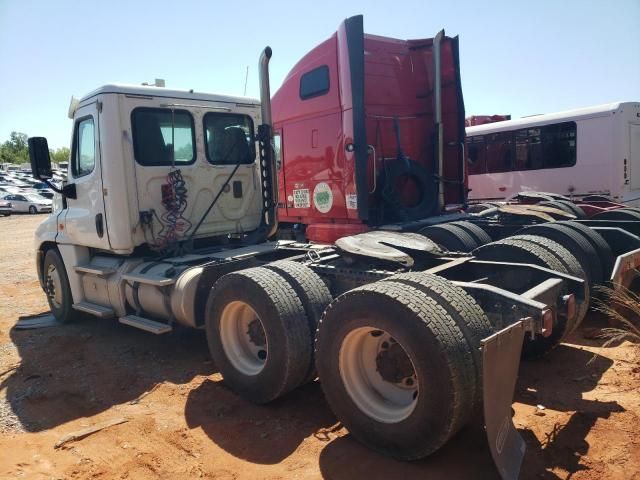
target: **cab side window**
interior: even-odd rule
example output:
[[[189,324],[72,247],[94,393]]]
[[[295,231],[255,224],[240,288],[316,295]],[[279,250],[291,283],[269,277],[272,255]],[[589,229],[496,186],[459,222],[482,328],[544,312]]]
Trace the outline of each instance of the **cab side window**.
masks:
[[[209,162],[215,165],[253,164],[255,160],[255,148],[253,126],[253,122],[250,116],[240,114],[220,113],[207,113],[204,117],[205,145],[206,156]]]
[[[95,146],[95,133],[93,117],[87,117],[76,122],[76,128],[74,134],[74,148],[72,156],[72,173],[75,178],[86,175],[90,173],[94,170],[96,157]]]

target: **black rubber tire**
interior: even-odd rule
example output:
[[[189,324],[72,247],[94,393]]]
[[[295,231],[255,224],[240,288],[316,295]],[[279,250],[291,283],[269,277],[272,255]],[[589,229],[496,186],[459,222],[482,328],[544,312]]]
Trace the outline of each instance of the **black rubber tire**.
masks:
[[[548,268],[563,273],[567,273],[565,268],[555,256],[546,249],[528,242],[507,238],[478,248],[473,252],[476,257],[483,260],[513,262],[518,263],[528,263]],[[553,326],[551,335],[547,337],[539,335],[532,339],[529,335],[525,336],[522,355],[526,358],[534,358],[545,354],[557,345],[567,329],[566,319],[556,316],[556,322]]]
[[[553,200],[551,201],[544,201],[537,204],[537,205],[554,208],[558,209],[570,214],[575,215],[575,212],[563,202],[557,200]]]
[[[399,160],[389,162],[380,177],[379,182],[382,201],[392,217],[405,221],[417,220],[425,217],[434,214],[437,208],[438,194],[438,187],[433,177],[423,165],[409,158],[406,162]],[[403,204],[401,193],[394,188],[398,178],[405,176],[411,177],[416,184],[420,194],[420,198],[417,204],[409,206]]]
[[[451,252],[469,252],[478,247],[478,245],[469,233],[460,227],[449,224],[439,224],[422,228],[418,233],[430,239],[443,248]]]
[[[501,204],[497,203],[494,203],[485,202],[481,203],[471,204],[467,207],[466,212],[471,213],[478,213],[491,209],[498,207]]]
[[[495,330],[484,312],[471,295],[461,288],[441,277],[424,272],[399,273],[382,281],[392,281],[409,285],[419,290],[424,294],[436,300],[439,305],[443,307],[454,320],[462,332],[470,348],[476,372],[477,386],[474,398],[475,406],[480,405],[482,401],[482,357],[480,341],[494,333]]]
[[[622,210],[632,211],[638,213],[640,213],[640,208],[632,207],[623,207]]]
[[[567,226],[566,222],[553,222],[532,226],[524,229],[517,232],[518,235],[522,234],[527,235],[535,235],[550,239],[561,245],[573,254],[582,266],[586,274],[588,280],[591,286],[602,282],[603,276],[602,263],[597,251],[590,242],[579,233]]]
[[[564,205],[571,210],[578,220],[585,219],[587,218],[587,216],[583,209],[574,203],[570,201],[564,200],[555,200],[555,202]]]
[[[492,240],[488,233],[478,225],[469,221],[457,221],[452,223],[449,225],[454,225],[462,229],[471,236],[474,240],[477,246],[480,246],[491,242]]]
[[[583,295],[584,299],[577,304],[577,309],[576,314],[573,319],[569,320],[567,323],[566,329],[560,341],[562,341],[580,325],[584,319],[588,311],[590,304],[590,291],[589,280],[583,266],[573,254],[566,248],[557,242],[541,236],[535,235],[518,235],[509,238],[530,242],[544,248],[550,252],[562,263],[565,268],[567,273],[578,278],[585,280]]]
[[[226,384],[243,398],[254,403],[262,404],[275,400],[302,384],[307,376],[312,355],[312,351],[309,341],[311,334],[304,307],[295,291],[283,277],[274,271],[261,267],[257,267],[226,274],[215,283],[208,296],[205,315],[206,334],[210,352]],[[225,307],[235,301],[242,301],[252,307],[261,321],[269,347],[264,367],[256,375],[248,375],[236,369],[227,356],[220,335],[220,319]]]
[[[385,281],[370,284],[346,292],[333,301],[321,319],[316,340],[316,361],[321,385],[328,403],[338,418],[354,437],[371,449],[402,460],[413,460],[425,457],[442,447],[467,421],[472,411],[474,386],[476,377],[470,348],[456,322],[436,300],[421,294],[419,290],[405,283]],[[343,382],[340,367],[340,353],[343,341],[348,334],[362,326],[386,331],[401,345],[413,364],[419,387],[416,406],[405,419],[391,423],[376,420],[360,409],[353,400]]]
[[[606,283],[610,278],[613,268],[615,262],[615,258],[611,249],[611,248],[607,242],[598,232],[579,222],[566,221],[564,222],[558,222],[557,225],[561,225],[567,227],[580,234],[592,245],[600,261],[601,269],[602,273],[600,281],[593,279],[597,283]],[[592,265],[598,265],[594,260]]]
[[[640,213],[635,211],[624,208],[609,210],[602,212],[597,213],[590,218],[593,220],[615,220],[632,221],[636,221],[640,220]]]
[[[52,313],[58,322],[63,323],[69,323],[73,321],[77,315],[72,308],[73,300],[65,265],[57,249],[53,248],[47,251],[44,258],[42,274],[44,283],[46,288],[46,277],[50,265],[53,265],[59,273],[60,281],[62,289],[62,299],[60,307],[57,307],[52,301],[48,293],[47,300]]]
[[[313,354],[316,330],[321,317],[325,310],[332,301],[332,296],[327,286],[320,277],[312,270],[308,267],[297,262],[286,260],[282,260],[265,265],[265,267],[274,271],[281,275],[289,284],[294,290],[302,302],[304,307],[309,326],[310,335],[309,340],[312,356],[305,379],[302,383],[307,383],[314,380],[317,376]]]
[[[38,212],[36,207],[32,205],[29,208],[29,213],[32,214],[37,214]]]

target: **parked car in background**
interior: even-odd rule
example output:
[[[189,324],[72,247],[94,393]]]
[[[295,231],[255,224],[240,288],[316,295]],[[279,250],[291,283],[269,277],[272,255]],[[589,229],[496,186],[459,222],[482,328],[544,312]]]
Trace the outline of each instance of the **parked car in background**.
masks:
[[[52,211],[52,200],[46,198],[36,194],[29,193],[25,194],[4,194],[1,199],[12,203],[12,212],[27,212],[32,214],[46,212],[48,213]]]
[[[8,216],[11,215],[12,211],[12,203],[6,200],[0,200],[0,215],[4,216]]]
[[[10,194],[16,194],[23,193],[21,188],[13,185],[11,184],[0,184],[0,195],[12,193]]]
[[[37,189],[37,194],[48,199],[52,199],[55,193],[48,189],[39,189],[38,191]]]

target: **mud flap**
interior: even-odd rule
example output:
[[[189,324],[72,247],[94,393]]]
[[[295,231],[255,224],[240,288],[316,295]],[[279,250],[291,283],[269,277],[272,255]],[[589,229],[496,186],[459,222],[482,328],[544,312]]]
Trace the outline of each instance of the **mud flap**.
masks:
[[[482,340],[481,345],[483,361],[483,396],[485,429],[493,460],[503,480],[517,479],[526,447],[522,438],[513,425],[511,409],[525,330],[525,320],[521,320]]]

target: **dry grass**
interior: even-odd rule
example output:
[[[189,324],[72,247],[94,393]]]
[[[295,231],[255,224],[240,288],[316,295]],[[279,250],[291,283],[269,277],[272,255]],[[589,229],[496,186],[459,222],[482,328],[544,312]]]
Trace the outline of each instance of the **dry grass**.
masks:
[[[599,297],[594,299],[593,308],[607,317],[612,326],[601,329],[599,338],[606,339],[602,347],[607,347],[618,344],[623,341],[627,340],[634,343],[640,344],[640,296],[637,294],[625,288],[614,289],[609,287],[596,287],[595,291],[599,292]]]

